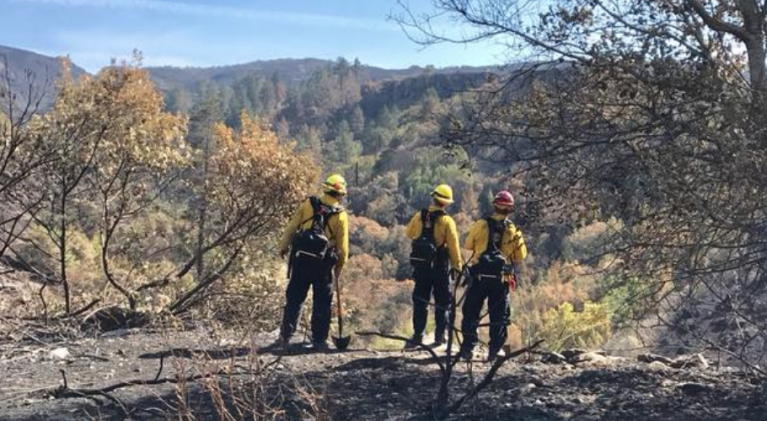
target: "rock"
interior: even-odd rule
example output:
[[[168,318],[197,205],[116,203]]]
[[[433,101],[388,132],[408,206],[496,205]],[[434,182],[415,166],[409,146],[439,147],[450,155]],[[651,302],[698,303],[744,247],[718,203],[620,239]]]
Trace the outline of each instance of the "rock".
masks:
[[[587,351],[580,349],[570,349],[566,350],[563,350],[560,354],[566,358],[566,360],[570,361],[574,359],[579,355],[586,353]]]
[[[519,387],[519,392],[522,393],[528,393],[535,389],[536,389],[537,386],[536,385],[532,383],[529,383]]]
[[[592,361],[593,362],[599,360],[600,362],[604,362],[599,358],[607,356],[606,352],[602,350],[592,351],[588,351],[580,349],[569,349],[561,351],[561,355],[566,358],[567,362],[574,364],[580,362]]]
[[[151,322],[150,314],[121,307],[115,306],[102,309],[93,314],[84,320],[84,324],[95,327],[103,332],[112,331],[120,329],[132,328],[145,326]]]
[[[585,353],[579,354],[574,357],[569,361],[577,364],[586,363],[593,363],[602,364],[610,362],[609,358],[595,352],[587,352]]]
[[[668,370],[669,366],[660,361],[653,361],[648,364],[648,368],[658,371],[664,371]]]
[[[663,379],[660,384],[661,387],[664,388],[670,388],[677,385],[676,384],[676,383],[671,380],[667,379]]]
[[[683,383],[677,386],[677,388],[687,395],[698,395],[709,392],[710,388],[704,384],[696,383],[688,382],[690,383]]]
[[[549,352],[542,357],[541,362],[549,364],[563,364],[568,362],[567,358],[563,355],[559,353],[555,352]]]
[[[709,364],[705,357],[701,354],[697,354],[685,356],[680,356],[676,358],[672,359],[662,356],[654,354],[642,354],[637,357],[638,361],[650,364],[656,363],[660,363],[670,367],[678,369],[689,368],[693,368],[708,369]]]
[[[696,354],[689,356],[682,356],[675,359],[670,365],[671,367],[679,369],[688,368],[693,368],[706,369],[710,366],[707,360],[702,354]]]
[[[670,365],[674,362],[672,359],[662,356],[650,353],[648,354],[641,354],[637,356],[637,361],[650,364],[656,362],[661,363],[665,365]]]
[[[61,348],[57,348],[49,352],[49,356],[51,359],[58,360],[64,360],[69,359],[71,355],[68,349],[63,347]]]

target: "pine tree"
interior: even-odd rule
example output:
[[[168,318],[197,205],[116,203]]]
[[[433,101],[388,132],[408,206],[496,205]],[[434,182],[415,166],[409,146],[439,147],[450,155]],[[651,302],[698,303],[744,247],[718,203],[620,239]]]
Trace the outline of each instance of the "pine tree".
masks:
[[[352,109],[349,119],[349,124],[351,129],[355,134],[359,134],[363,132],[365,128],[365,121],[364,114],[358,102]]]

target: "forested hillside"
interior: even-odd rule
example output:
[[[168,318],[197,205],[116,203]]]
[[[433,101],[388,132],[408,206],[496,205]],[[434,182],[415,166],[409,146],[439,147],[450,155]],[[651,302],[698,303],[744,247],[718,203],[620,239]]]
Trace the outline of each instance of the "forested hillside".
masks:
[[[321,173],[342,172],[351,183],[347,206],[352,214],[352,255],[347,277],[352,325],[407,334],[409,327],[409,243],[402,227],[414,211],[428,204],[430,191],[438,182],[452,185],[458,198],[451,209],[464,236],[471,222],[489,211],[489,198],[501,188],[511,188],[520,204],[515,220],[526,234],[532,257],[520,280],[529,287],[514,297],[519,308],[515,321],[524,339],[555,334],[564,322],[579,326],[577,335],[551,341],[553,350],[572,345],[599,346],[610,338],[610,304],[595,291],[599,280],[579,264],[591,252],[589,244],[608,227],[603,221],[577,231],[551,220],[538,219],[535,203],[526,204],[526,178],[513,175],[515,167],[477,158],[473,149],[444,149],[441,135],[462,116],[463,105],[514,69],[468,69],[385,71],[342,59],[335,62],[309,61],[281,61],[217,69],[146,69],[116,66],[80,82],[76,69],[63,86],[86,90],[103,78],[117,77],[124,70],[151,77],[158,93],[162,94],[164,111],[179,118],[170,126],[178,132],[171,156],[157,149],[147,155],[161,160],[165,178],[138,180],[134,171],[109,175],[143,192],[116,208],[109,195],[120,191],[121,186],[107,183],[101,197],[91,195],[102,180],[90,178],[106,133],[70,134],[84,137],[57,153],[53,144],[38,146],[51,153],[78,154],[86,161],[72,168],[50,168],[50,178],[65,173],[72,183],[51,193],[57,199],[29,220],[25,212],[48,198],[18,193],[13,195],[17,208],[8,214],[6,257],[48,279],[51,289],[44,288],[43,310],[55,312],[62,304],[67,314],[89,304],[123,296],[131,308],[170,306],[175,313],[186,309],[186,289],[199,284],[215,288],[217,278],[243,280],[234,288],[279,294],[277,284],[263,285],[253,279],[285,279],[271,241],[258,241],[259,234],[272,238],[279,233],[280,223],[264,235],[254,226],[242,226],[244,237],[218,230],[240,215],[228,204],[208,197],[217,182],[235,175],[211,172],[229,150],[223,149],[224,127],[258,137],[247,124],[266,125],[284,146],[307,156]],[[523,95],[538,81],[545,84],[567,69],[549,68],[523,77],[513,84],[515,95]],[[259,325],[272,327],[280,304],[279,295],[269,295],[269,305],[261,308]],[[121,165],[145,165],[148,172],[156,163],[126,156]],[[256,247],[260,260],[241,260],[245,247]],[[112,224],[100,223],[97,210],[117,213]],[[252,190],[262,179],[255,175],[237,188]],[[49,112],[49,117],[76,105],[73,98]],[[35,119],[18,122],[18,127],[39,130]],[[29,173],[47,168],[44,161],[30,163]],[[83,110],[80,118],[95,124],[99,117]],[[147,237],[140,232],[166,232],[160,237]],[[159,296],[150,292],[157,288],[167,291]],[[43,183],[46,178],[33,178],[28,182]],[[281,208],[287,212],[295,197]],[[365,299],[371,294],[378,296],[375,302]],[[150,141],[147,148],[161,147]],[[23,141],[20,129],[14,135]]]
[[[516,320],[523,341],[546,335],[553,350],[575,345],[590,347],[604,345],[611,336],[611,317],[618,324],[616,304],[621,297],[599,295],[600,276],[589,275],[598,266],[581,266],[593,252],[593,243],[613,222],[599,222],[577,229],[558,223],[556,218],[540,219],[534,202],[526,203],[526,178],[515,174],[515,166],[480,158],[473,149],[444,149],[442,136],[455,121],[464,117],[463,105],[516,70],[523,76],[508,87],[514,96],[526,95],[536,83],[549,83],[570,69],[566,66],[550,66],[525,75],[519,66],[487,72],[452,73],[424,71],[415,76],[396,80],[374,81],[367,67],[342,59],[319,67],[298,84],[283,81],[276,72],[269,77],[254,73],[224,84],[209,80],[190,91],[171,90],[165,93],[168,110],[190,115],[190,138],[204,142],[208,122],[220,119],[236,128],[241,111],[269,123],[284,142],[295,142],[297,150],[310,154],[324,173],[341,172],[351,184],[347,205],[352,213],[352,255],[347,277],[351,293],[353,322],[358,326],[408,334],[409,282],[397,282],[412,276],[408,261],[409,245],[403,226],[416,210],[429,204],[429,194],[437,183],[449,183],[456,192],[456,203],[451,209],[464,236],[472,222],[488,212],[493,193],[508,188],[516,194],[520,204],[515,220],[527,236],[532,256],[521,278],[526,292],[515,296]],[[560,338],[562,329],[578,332]],[[374,303],[365,299],[372,294],[376,296]]]

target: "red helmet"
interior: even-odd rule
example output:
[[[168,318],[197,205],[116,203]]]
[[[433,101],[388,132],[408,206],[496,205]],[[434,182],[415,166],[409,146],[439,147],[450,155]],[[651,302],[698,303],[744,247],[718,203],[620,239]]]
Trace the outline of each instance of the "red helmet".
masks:
[[[493,203],[495,206],[502,207],[506,207],[510,208],[514,206],[514,199],[511,193],[505,190],[497,193],[494,198]]]

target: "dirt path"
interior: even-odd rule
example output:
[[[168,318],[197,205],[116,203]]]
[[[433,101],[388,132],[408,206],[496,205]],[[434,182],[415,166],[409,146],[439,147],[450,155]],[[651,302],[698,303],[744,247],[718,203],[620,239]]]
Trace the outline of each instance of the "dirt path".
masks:
[[[28,342],[23,345],[0,342],[0,420],[121,420],[130,418],[135,420],[180,419],[172,414],[178,406],[177,389],[173,384],[128,387],[110,393],[117,400],[85,398],[50,399],[43,391],[61,385],[63,369],[70,388],[99,388],[124,380],[174,376],[181,371],[188,375],[234,365],[241,368],[259,359],[247,357],[252,347],[232,337],[221,337],[202,330],[178,332],[154,332],[134,330],[49,345]],[[767,421],[767,384],[754,384],[742,375],[730,371],[702,370],[676,370],[630,362],[583,366],[514,362],[501,369],[496,382],[452,419],[479,420],[734,420]],[[265,393],[281,397],[271,402],[285,410],[282,417],[292,419],[311,419],[313,414],[329,413],[332,420],[384,420],[427,419],[429,404],[436,394],[438,371],[425,352],[378,352],[366,350],[319,354],[309,352],[297,343],[276,364]],[[185,400],[199,419],[217,419],[210,408],[212,400],[199,383],[188,386]],[[486,372],[488,364],[478,363],[471,366],[460,364],[453,385],[456,395],[466,390]],[[252,338],[252,343],[261,346],[271,341],[269,336]],[[276,354],[265,352],[258,356],[262,362],[274,361]],[[66,348],[69,355],[54,355],[57,348]],[[164,371],[157,376],[161,360]]]

